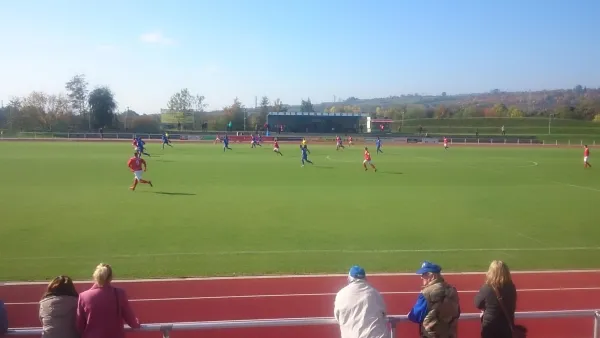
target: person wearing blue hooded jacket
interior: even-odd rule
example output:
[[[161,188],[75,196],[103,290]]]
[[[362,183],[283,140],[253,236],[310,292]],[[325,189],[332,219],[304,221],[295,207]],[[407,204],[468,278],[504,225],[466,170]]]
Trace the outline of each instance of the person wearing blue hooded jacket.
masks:
[[[414,306],[411,310],[408,315],[409,320],[420,325],[420,335],[424,338],[455,338],[457,335],[457,325],[460,314],[460,309],[458,293],[454,287],[446,282],[441,274],[442,268],[438,265],[431,262],[425,261],[416,273],[421,276],[422,284],[422,290],[418,297]]]
[[[0,300],[0,337],[8,331],[8,318],[5,306],[2,300]]]

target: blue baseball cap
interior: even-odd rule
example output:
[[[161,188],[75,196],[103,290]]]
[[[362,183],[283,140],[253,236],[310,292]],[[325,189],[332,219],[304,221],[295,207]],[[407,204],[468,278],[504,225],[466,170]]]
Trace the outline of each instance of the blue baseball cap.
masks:
[[[357,279],[364,279],[366,276],[365,270],[361,267],[357,265],[353,266],[352,266],[349,272],[349,277],[350,277]]]
[[[433,263],[428,261],[426,261],[422,263],[421,267],[416,273],[420,275],[427,273],[440,273],[442,269],[439,265]]]

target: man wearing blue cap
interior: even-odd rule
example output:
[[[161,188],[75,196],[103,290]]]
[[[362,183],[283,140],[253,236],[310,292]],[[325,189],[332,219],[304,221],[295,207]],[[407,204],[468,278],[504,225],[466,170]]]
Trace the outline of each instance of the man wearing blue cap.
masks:
[[[408,315],[410,321],[420,324],[420,333],[422,338],[456,338],[457,332],[457,323],[460,316],[460,308],[458,294],[456,288],[446,282],[441,274],[442,268],[438,265],[431,262],[425,261],[416,273],[421,276],[422,284],[422,290],[413,308]]]
[[[341,338],[390,338],[390,332],[386,316],[387,312],[385,303],[380,293],[366,281],[366,275],[364,269],[359,266],[354,266],[349,270],[348,281],[348,285],[341,289],[336,296],[334,306],[334,315],[339,325],[341,333]]]

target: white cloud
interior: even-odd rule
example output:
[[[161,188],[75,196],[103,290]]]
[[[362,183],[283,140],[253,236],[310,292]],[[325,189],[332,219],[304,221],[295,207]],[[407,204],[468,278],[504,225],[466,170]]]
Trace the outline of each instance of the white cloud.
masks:
[[[140,40],[145,43],[154,44],[171,45],[175,43],[172,39],[165,36],[160,32],[151,32],[140,35]]]

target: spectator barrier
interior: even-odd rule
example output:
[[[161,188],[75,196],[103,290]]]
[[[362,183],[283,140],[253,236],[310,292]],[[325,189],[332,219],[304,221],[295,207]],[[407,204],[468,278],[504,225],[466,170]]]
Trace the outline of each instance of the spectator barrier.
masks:
[[[331,325],[338,324],[334,318],[283,318],[280,319],[246,320],[224,321],[190,322],[183,323],[161,324],[142,324],[141,328],[134,331],[153,331],[162,333],[163,338],[170,338],[170,331],[191,330],[204,330],[246,328],[269,327],[287,327],[308,326]],[[517,319],[540,319],[557,318],[580,317],[588,317],[594,320],[593,338],[600,338],[599,332],[600,328],[600,310],[566,310],[564,311],[551,311],[517,312],[515,315]],[[5,336],[41,336],[41,329],[37,328],[31,329],[10,329]],[[395,337],[395,330],[398,323],[408,322],[408,317],[405,315],[397,316],[389,316],[390,326],[392,337]],[[477,313],[462,314],[460,320],[479,320],[481,314]],[[132,331],[134,330],[126,326],[126,331]]]
[[[66,140],[124,140],[131,140],[135,134],[146,140],[160,140],[163,134],[141,133],[105,133],[101,135],[100,133],[64,133],[42,132],[20,132],[18,136],[0,136],[0,140],[51,140],[55,141]],[[576,140],[565,139],[550,141],[539,140],[531,137],[523,136],[491,136],[469,137],[460,137],[448,136],[450,144],[480,144],[543,145],[576,145],[583,146],[584,140],[580,139]],[[402,137],[390,135],[382,135],[381,137],[385,142],[402,143],[441,143],[442,137],[437,137],[406,136]],[[222,135],[226,132],[213,132],[201,134],[187,134],[183,132],[177,133],[170,133],[170,140],[193,141],[214,141],[216,135]],[[273,137],[277,137],[281,141],[299,141],[302,137],[292,134],[272,135],[268,137],[264,136],[263,141],[270,142]],[[244,142],[249,139],[250,132],[229,132],[230,137],[233,142]],[[315,135],[307,135],[308,141],[329,141],[333,142],[333,136]],[[366,134],[356,135],[356,141],[374,142],[374,136]],[[591,140],[590,145],[595,146],[597,141]]]

